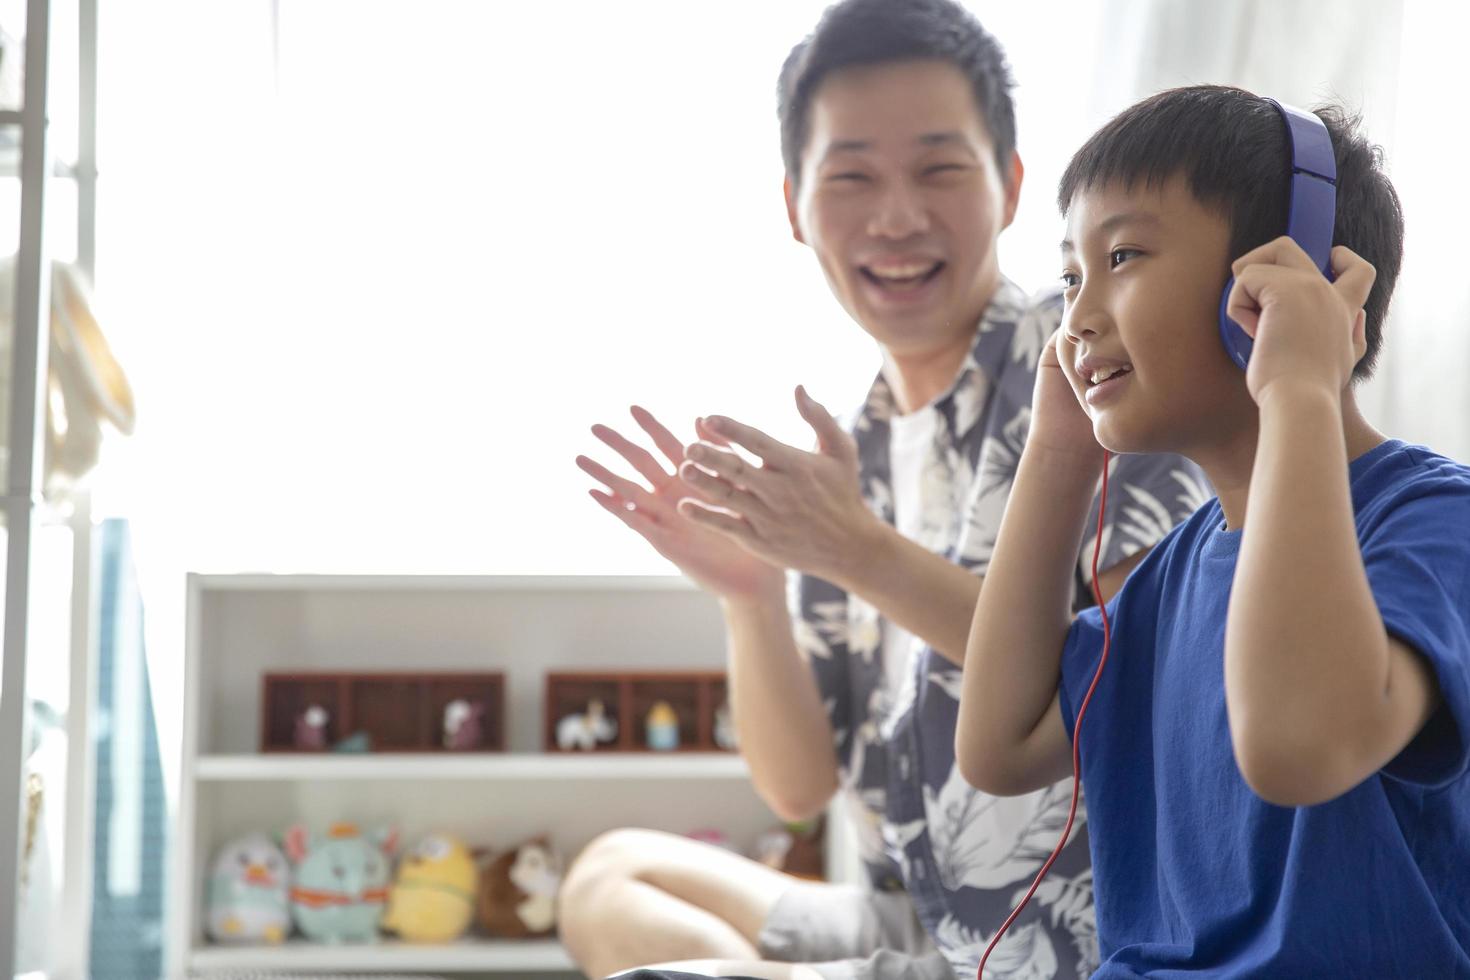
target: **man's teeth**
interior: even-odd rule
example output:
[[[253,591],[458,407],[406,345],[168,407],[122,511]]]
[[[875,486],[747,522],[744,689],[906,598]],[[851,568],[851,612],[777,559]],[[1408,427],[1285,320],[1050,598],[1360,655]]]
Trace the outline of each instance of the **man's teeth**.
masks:
[[[925,263],[870,270],[875,277],[887,280],[907,280],[921,277],[932,271],[935,267],[935,263]]]
[[[1118,367],[1096,370],[1093,371],[1090,377],[1091,383],[1095,385],[1103,382],[1118,374],[1124,373],[1129,370],[1126,366],[1118,366]]]

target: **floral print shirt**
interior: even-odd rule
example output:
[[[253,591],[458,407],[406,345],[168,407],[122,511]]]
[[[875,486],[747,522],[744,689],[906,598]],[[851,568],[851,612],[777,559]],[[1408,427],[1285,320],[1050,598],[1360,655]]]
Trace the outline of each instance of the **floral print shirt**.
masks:
[[[856,822],[863,861],[874,888],[906,889],[926,930],[961,978],[974,978],[982,952],[1054,847],[1066,820],[1073,783],[1070,778],[1027,796],[1000,799],[971,789],[957,770],[953,748],[961,683],[960,668],[917,641],[896,690],[884,682],[884,622],[875,607],[819,578],[797,575],[792,589],[798,645],[810,661],[831,720],[843,787]],[[1054,290],[1030,300],[1013,284],[1004,280],[981,318],[973,346],[950,390],[924,410],[941,413],[919,483],[925,496],[918,542],[979,576],[986,571],[1029,427],[1031,398],[1040,351],[1061,320],[1061,295]],[[1080,808],[1072,837],[1040,889],[987,963],[988,978],[1088,978],[1098,964],[1085,811]],[[1104,569],[1153,544],[1214,495],[1198,467],[1179,456],[1113,456],[1099,567]],[[880,373],[850,428],[859,444],[861,490],[871,509],[890,524],[894,520],[888,420],[896,413],[892,392]],[[1089,575],[1095,536],[1087,534],[1076,567],[1077,608],[1091,605]],[[1097,526],[1097,499],[1089,526]]]

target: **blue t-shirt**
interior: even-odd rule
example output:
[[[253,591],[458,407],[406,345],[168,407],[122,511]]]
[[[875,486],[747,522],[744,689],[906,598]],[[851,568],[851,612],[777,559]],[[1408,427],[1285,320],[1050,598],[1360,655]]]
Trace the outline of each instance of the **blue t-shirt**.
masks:
[[[1370,586],[1388,631],[1427,658],[1437,676],[1443,706],[1404,752],[1374,776],[1330,803],[1289,809],[1265,803],[1244,783],[1229,738],[1223,671],[1225,616],[1242,534],[1225,529],[1220,503],[1211,501],[1154,549],[1108,606],[1113,631],[1110,657],[1084,720],[1081,755],[1095,877],[1095,906],[1103,964],[1094,977],[1470,978],[1470,536],[1470,468],[1399,441],[1387,441],[1350,463],[1350,479],[1357,531]],[[1074,621],[1062,661],[1061,706],[1069,736],[1102,650],[1101,614],[1091,608]]]

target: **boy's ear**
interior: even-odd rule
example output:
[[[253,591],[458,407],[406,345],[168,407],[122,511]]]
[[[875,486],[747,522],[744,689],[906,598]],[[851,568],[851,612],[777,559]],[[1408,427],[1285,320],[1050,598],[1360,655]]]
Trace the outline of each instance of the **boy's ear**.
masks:
[[[1018,204],[1024,176],[1024,166],[1019,153],[1013,151],[1010,163],[1009,173],[1005,174],[1005,199],[1003,229],[1009,227],[1014,219]]]
[[[1366,309],[1361,309],[1357,312],[1354,322],[1352,333],[1352,342],[1354,357],[1354,367],[1358,364],[1366,354]]]
[[[796,195],[792,180],[789,175],[783,179],[783,194],[785,201],[789,223],[792,231],[793,237],[798,243],[806,244],[804,236],[800,226],[797,209]]]

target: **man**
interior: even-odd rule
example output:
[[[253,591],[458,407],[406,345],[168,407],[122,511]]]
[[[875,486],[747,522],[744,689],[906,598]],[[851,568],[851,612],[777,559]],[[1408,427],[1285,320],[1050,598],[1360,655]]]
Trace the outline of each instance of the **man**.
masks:
[[[787,206],[794,236],[812,248],[837,300],[880,347],[884,366],[849,432],[799,388],[795,406],[817,434],[816,452],[797,450],[724,416],[698,420],[699,442],[689,448],[641,408],[633,417],[675,469],[672,475],[651,453],[605,426],[593,430],[649,483],[646,488],[583,456],[578,465],[605,486],[592,496],[720,601],[728,624],[732,710],[755,787],[783,819],[812,818],[843,788],[857,810],[869,887],[805,884],[715,848],[649,831],[616,831],[593,842],[572,868],[562,895],[562,937],[583,968],[595,977],[649,962],[684,961],[685,969],[760,977],[936,980],[973,975],[982,951],[1057,840],[1071,795],[1070,779],[1024,798],[1001,800],[972,791],[954,768],[954,734],[965,640],[1026,432],[1038,356],[1062,309],[1055,293],[1033,303],[999,272],[995,240],[1013,218],[1022,182],[1007,66],[997,42],[950,0],[844,0],[789,55],[778,86]],[[1085,831],[1064,849],[1046,884],[989,962],[997,976],[1084,977],[1098,961]],[[1194,468],[1176,457],[1127,457],[1113,474],[1098,585],[1110,596],[1147,548],[1209,496]],[[788,612],[784,585],[786,569],[796,571],[795,612]],[[1079,604],[1091,603],[1081,568],[1090,564],[1090,544],[1079,562]],[[749,464],[732,443],[760,459]]]

